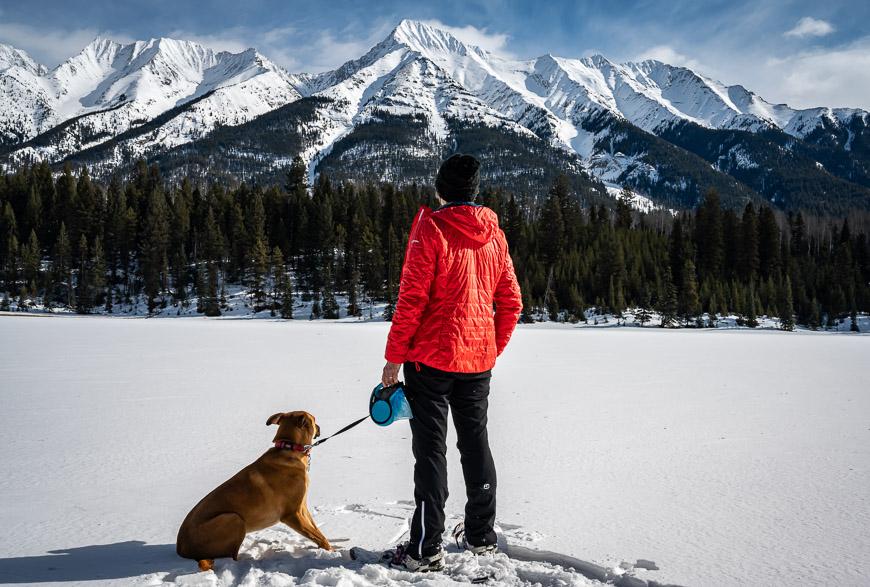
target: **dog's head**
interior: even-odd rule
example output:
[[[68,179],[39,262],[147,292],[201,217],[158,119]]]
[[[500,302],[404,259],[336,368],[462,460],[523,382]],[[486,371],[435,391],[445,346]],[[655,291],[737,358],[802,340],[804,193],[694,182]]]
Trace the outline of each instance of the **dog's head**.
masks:
[[[314,416],[307,412],[303,411],[294,411],[274,414],[267,419],[266,426],[276,424],[279,426],[273,441],[274,442],[281,440],[296,444],[300,444],[307,445],[320,436],[320,427],[316,423]]]

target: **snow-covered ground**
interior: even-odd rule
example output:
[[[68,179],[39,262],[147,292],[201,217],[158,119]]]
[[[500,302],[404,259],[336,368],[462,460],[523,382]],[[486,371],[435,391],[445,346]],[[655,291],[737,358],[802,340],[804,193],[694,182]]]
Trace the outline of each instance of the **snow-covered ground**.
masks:
[[[499,472],[499,524],[513,556],[476,562],[468,555],[450,553],[451,575],[414,576],[315,550],[281,526],[249,536],[240,562],[218,560],[215,573],[196,573],[195,563],[174,556],[175,534],[182,518],[198,499],[267,449],[273,433],[264,422],[275,411],[305,409],[316,415],[325,435],[365,413],[368,393],[379,377],[388,324],[258,320],[160,319],[7,315],[0,318],[0,583],[187,584],[295,585],[450,584],[479,575],[478,565],[497,572],[502,584],[597,585],[575,570],[583,560],[606,568],[611,581],[637,579],[687,585],[867,585],[870,581],[870,336],[777,331],[521,327],[494,372],[491,402],[491,438]],[[402,538],[410,511],[412,462],[407,421],[383,429],[367,423],[315,449],[309,500],[319,525],[337,547],[383,548]],[[464,495],[457,453],[450,443],[450,525],[461,515]],[[631,568],[640,558],[654,561],[660,570]]]

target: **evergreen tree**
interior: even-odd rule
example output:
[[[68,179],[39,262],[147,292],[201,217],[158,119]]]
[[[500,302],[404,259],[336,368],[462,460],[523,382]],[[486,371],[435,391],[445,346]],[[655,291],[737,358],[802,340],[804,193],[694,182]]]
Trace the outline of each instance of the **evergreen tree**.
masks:
[[[339,308],[332,287],[332,282],[330,278],[324,288],[322,295],[322,303],[321,307],[322,313],[322,317],[326,319],[335,319],[339,318]]]
[[[320,319],[322,316],[322,312],[320,300],[320,294],[318,293],[314,296],[309,320]]]
[[[53,264],[54,282],[59,285],[63,286],[66,292],[65,300],[67,307],[72,308],[73,304],[72,296],[73,290],[71,256],[71,249],[67,231],[64,222],[61,222],[58,237],[56,242],[54,259]]]
[[[214,262],[207,263],[207,274],[206,295],[204,305],[203,303],[205,316],[221,316],[220,306],[218,298],[218,269]]]
[[[561,192],[555,183],[547,197],[541,217],[539,232],[541,241],[541,249],[543,260],[551,270],[563,253],[564,245],[565,227],[562,213]]]
[[[701,314],[701,310],[694,264],[691,259],[686,259],[683,271],[683,282],[679,297],[678,310],[687,326]]]
[[[153,189],[150,194],[148,200],[148,210],[146,220],[146,231],[147,237],[144,243],[143,275],[149,313],[153,313],[158,304],[157,297],[163,294],[166,288],[166,277],[168,266],[167,250],[169,238],[169,231],[168,218],[164,193],[158,189]]]
[[[91,258],[92,269],[91,270],[91,286],[93,290],[93,301],[96,306],[103,305],[107,298],[110,299],[106,294],[106,267],[104,251],[100,237],[96,236],[94,241]],[[106,310],[111,310],[111,302],[106,302],[110,305]]]
[[[813,298],[811,305],[811,312],[809,320],[809,325],[812,330],[816,330],[821,327],[822,322],[821,317],[820,305],[817,299]]]
[[[740,252],[740,274],[746,283],[754,281],[758,275],[759,265],[759,240],[757,219],[753,205],[749,203],[744,210],[741,223]]]
[[[645,287],[642,292],[638,308],[635,314],[635,319],[640,325],[642,327],[653,318],[650,310],[652,306],[649,290]]]
[[[288,275],[283,282],[283,287],[281,293],[281,318],[286,319],[293,319],[293,312],[294,302],[292,286],[292,281]]]
[[[569,291],[568,311],[570,322],[586,322],[585,308],[585,303],[576,285],[572,285]]]
[[[548,312],[549,318],[552,321],[559,321],[559,306],[554,289],[550,288],[547,292],[546,296],[546,304]]]
[[[533,307],[532,294],[528,279],[526,278],[521,286],[522,298],[522,303],[523,307],[520,318],[520,322],[525,323],[533,323],[534,319],[532,315]],[[585,313],[584,315],[584,322],[585,320]]]
[[[704,201],[697,211],[695,234],[695,241],[697,245],[699,263],[698,269],[702,277],[719,276],[721,271],[725,255],[723,224],[723,218],[719,196],[716,190],[712,189],[706,193]]]
[[[361,277],[360,272],[355,268],[351,273],[349,285],[347,312],[349,316],[361,316],[362,311],[359,305],[358,295]]]
[[[661,317],[661,322],[660,326],[664,328],[672,325],[676,321],[678,309],[678,293],[669,268],[665,268],[664,291],[659,304],[658,311]]]
[[[784,330],[793,331],[795,327],[794,312],[794,308],[791,282],[790,278],[787,274],[783,281],[779,297],[779,305],[780,327]]]
[[[746,310],[745,319],[745,324],[751,328],[754,328],[758,326],[757,315],[757,299],[754,284],[750,282],[750,286],[745,290],[747,299],[745,305]]]
[[[264,241],[258,237],[253,247],[252,254],[252,274],[251,289],[250,293],[252,298],[253,306],[255,312],[262,310],[264,308],[266,295],[266,280],[269,260],[269,256]]]
[[[670,269],[673,282],[676,287],[681,287],[684,280],[683,273],[685,265],[686,253],[686,249],[683,234],[683,221],[678,215],[674,221],[670,237],[669,248]]]
[[[781,261],[780,254],[780,231],[776,221],[774,213],[770,207],[765,206],[760,209],[758,221],[758,250],[759,266],[762,278],[768,278],[779,273]]]
[[[82,233],[79,240],[79,268],[77,284],[77,299],[76,312],[82,314],[86,314],[90,313],[93,307],[92,288],[92,282],[90,273],[88,260],[89,256],[88,252],[89,250],[86,235]]]
[[[41,263],[42,257],[41,248],[35,230],[31,229],[28,241],[22,249],[21,252],[24,282],[28,285],[29,294],[35,297],[38,293],[36,285],[41,282]]]
[[[270,312],[271,316],[276,316],[281,304],[283,293],[287,287],[285,282],[288,278],[286,271],[284,258],[281,250],[277,245],[273,248],[271,256],[272,278],[272,292],[271,296],[272,300]]]
[[[623,188],[623,189],[616,201],[616,227],[622,229],[627,230],[631,228],[633,221],[631,204],[633,196],[631,192],[628,188]]]

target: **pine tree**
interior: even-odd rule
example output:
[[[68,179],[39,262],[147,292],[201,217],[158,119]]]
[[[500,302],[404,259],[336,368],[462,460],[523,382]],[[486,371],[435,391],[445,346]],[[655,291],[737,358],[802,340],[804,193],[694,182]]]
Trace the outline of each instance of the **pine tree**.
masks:
[[[758,244],[759,266],[762,278],[766,278],[777,275],[779,273],[781,261],[780,254],[780,240],[781,236],[779,228],[776,222],[775,215],[770,207],[765,206],[760,209],[758,221]]]
[[[322,318],[322,312],[320,300],[320,293],[318,292],[314,296],[309,319],[311,320],[318,319]]]
[[[631,228],[633,221],[631,202],[633,198],[631,191],[625,186],[616,201],[616,227],[620,229],[627,230]]]
[[[820,305],[817,299],[813,297],[811,304],[811,311],[809,320],[808,324],[812,330],[816,330],[821,327],[821,314]]]
[[[522,303],[523,307],[520,318],[521,322],[526,324],[533,323],[534,319],[532,315],[533,309],[533,304],[531,287],[529,284],[528,278],[524,278],[521,288],[522,296]],[[585,320],[585,313],[584,315],[584,322]]]
[[[666,267],[664,281],[664,291],[660,301],[658,310],[661,317],[661,322],[660,326],[664,328],[671,326],[676,321],[678,309],[678,293],[671,274],[670,269]]]
[[[82,314],[90,313],[93,307],[92,286],[88,260],[89,258],[87,238],[83,232],[79,240],[79,268],[77,284],[77,299],[76,312]]]
[[[358,295],[361,276],[359,270],[353,268],[349,282],[348,299],[347,312],[349,316],[361,316],[362,311],[359,305]]]
[[[745,324],[751,328],[754,328],[758,326],[757,315],[757,300],[754,283],[750,283],[750,287],[746,289],[746,301],[745,306],[746,310],[745,319]]]
[[[698,317],[701,312],[700,302],[698,294],[698,290],[695,266],[691,259],[686,259],[683,272],[683,282],[679,299],[679,312],[682,316],[687,326]]]
[[[25,283],[30,284],[36,284],[40,282],[41,268],[41,248],[35,230],[31,229],[28,241],[21,250],[21,254],[23,267],[23,275]],[[38,295],[35,286],[30,288],[29,293],[34,297]]]
[[[541,216],[539,232],[541,243],[541,250],[544,262],[551,270],[563,253],[565,241],[565,226],[562,212],[561,191],[555,183],[549,193]]]
[[[741,233],[740,240],[741,246],[739,259],[741,276],[746,283],[754,281],[758,275],[759,265],[759,238],[757,218],[753,205],[749,203],[744,210],[741,225]]]
[[[280,314],[283,319],[293,319],[293,312],[294,302],[292,286],[292,282],[288,274],[284,281],[281,293],[281,312]]]
[[[719,196],[715,189],[711,189],[706,195],[703,204],[698,207],[695,230],[695,240],[698,251],[698,269],[702,278],[718,276],[722,269],[725,254],[723,218]]]
[[[72,299],[73,291],[71,257],[71,249],[67,231],[64,222],[61,222],[58,236],[55,247],[55,253],[53,263],[54,282],[59,285],[64,285],[66,292],[66,304],[68,308],[73,308],[73,303]]]
[[[546,298],[546,306],[548,311],[549,319],[552,321],[559,321],[559,306],[555,291],[553,288],[550,288],[547,293]]]
[[[284,258],[281,249],[276,245],[272,251],[270,264],[272,268],[272,291],[271,295],[272,301],[270,315],[277,316],[277,311],[281,306],[281,299],[286,286],[285,282],[288,278],[286,271]]]
[[[645,286],[641,295],[639,306],[635,315],[635,319],[640,325],[642,327],[651,320],[652,316],[650,309],[652,305],[649,291]]]
[[[105,257],[100,236],[95,236],[91,259],[92,264],[91,275],[91,284],[93,291],[93,298],[94,304],[98,306],[104,304],[104,298],[111,299],[106,294],[106,268]],[[107,309],[111,309],[111,303],[109,300]]]
[[[253,246],[252,255],[252,269],[251,294],[254,312],[258,312],[264,308],[266,295],[265,286],[268,267],[269,257],[264,241],[259,237]]]
[[[793,331],[795,327],[793,298],[792,291],[792,284],[789,276],[787,274],[784,280],[783,279],[781,290],[779,294],[779,307],[780,327],[784,330]]]
[[[206,278],[205,274],[207,270],[202,264],[195,264],[194,275],[194,286],[197,298],[196,313],[203,313],[205,310],[205,305],[207,294]]]
[[[677,216],[674,221],[669,241],[669,255],[671,276],[674,284],[677,289],[683,286],[683,273],[685,265],[686,254],[686,250],[683,234],[683,223],[681,218]]]
[[[568,311],[570,322],[586,322],[586,317],[584,309],[585,304],[581,295],[576,285],[572,285],[569,290],[568,299]]]
[[[205,316],[221,316],[220,305],[218,299],[218,271],[215,262],[208,262],[207,267],[207,275],[206,294],[204,304],[203,303]]]
[[[167,252],[169,237],[168,217],[166,207],[166,199],[162,191],[158,189],[153,189],[150,194],[148,200],[148,210],[146,220],[146,233],[147,237],[144,243],[143,275],[149,313],[153,313],[158,304],[157,299],[166,289],[165,281],[168,267]]]

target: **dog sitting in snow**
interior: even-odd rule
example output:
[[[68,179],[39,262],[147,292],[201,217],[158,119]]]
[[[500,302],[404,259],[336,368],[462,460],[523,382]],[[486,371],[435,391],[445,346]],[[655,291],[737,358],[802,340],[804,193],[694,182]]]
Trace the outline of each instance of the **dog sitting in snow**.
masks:
[[[238,552],[246,534],[282,522],[326,550],[332,550],[330,543],[316,525],[307,507],[309,449],[312,441],[321,434],[312,414],[302,411],[272,414],[266,424],[279,426],[273,441],[275,446],[203,498],[187,515],[178,532],[176,548],[178,556],[198,561],[201,571],[212,569],[215,558],[230,557],[237,561]]]

